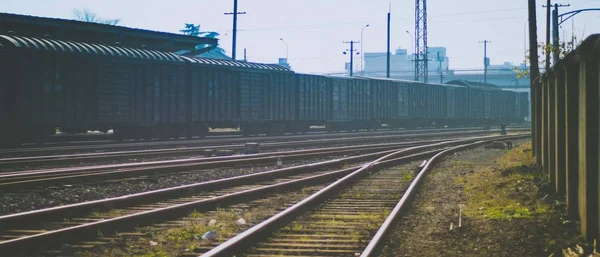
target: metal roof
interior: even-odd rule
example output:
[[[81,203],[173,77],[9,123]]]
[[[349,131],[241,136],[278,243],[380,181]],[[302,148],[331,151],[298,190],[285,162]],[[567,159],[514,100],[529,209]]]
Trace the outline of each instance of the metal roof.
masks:
[[[94,44],[70,41],[51,39],[53,38],[26,37],[9,35],[0,35],[0,48],[23,48],[43,51],[64,52],[97,55],[106,56],[125,57],[152,60],[180,62],[184,61],[181,57],[176,54],[144,49],[137,49],[125,47],[99,44]]]
[[[493,84],[481,82],[472,81],[462,80],[454,80],[446,82],[446,84],[450,84],[462,86],[471,87],[477,87],[489,89],[500,89],[499,87]]]
[[[163,32],[119,26],[72,20],[21,15],[5,13],[0,13],[0,34],[6,34],[10,31],[22,36],[31,36],[40,37],[45,35],[49,35],[57,39],[100,44],[109,45],[114,45],[117,41],[123,46],[138,48],[146,45],[146,49],[151,49],[168,52],[173,52],[181,50],[194,50],[197,45],[211,45],[206,49],[209,50],[218,45],[218,39],[192,36]]]
[[[276,64],[265,64],[206,58],[181,56],[173,53],[164,52],[152,50],[100,44],[93,44],[87,43],[36,37],[26,37],[0,34],[0,48],[20,48],[44,51],[63,52],[117,57],[164,61],[181,62],[186,62],[194,64],[198,64],[247,68],[275,71],[290,71],[289,68]]]
[[[244,68],[248,68],[268,70],[275,71],[292,71],[288,68],[277,64],[266,64],[247,62],[236,61],[220,59],[216,59],[196,57],[180,56],[182,58],[191,63],[200,64],[211,65],[226,66]]]

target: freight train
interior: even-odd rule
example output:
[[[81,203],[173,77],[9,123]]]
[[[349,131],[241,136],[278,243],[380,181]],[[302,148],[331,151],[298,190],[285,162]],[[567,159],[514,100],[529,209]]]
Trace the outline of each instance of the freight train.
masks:
[[[339,77],[299,74],[279,65],[190,57],[146,49],[60,40],[44,37],[29,37],[0,34],[0,146],[17,145],[23,142],[40,142],[58,130],[69,133],[78,133],[93,130],[105,132],[112,128],[117,138],[160,138],[205,136],[209,128],[240,128],[245,135],[265,134],[276,135],[286,132],[303,133],[316,125],[325,126],[332,131],[343,131],[380,128],[384,124],[391,128],[404,128],[489,125],[522,121],[529,114],[527,94],[502,90],[485,84],[458,81],[442,84],[364,77]]]

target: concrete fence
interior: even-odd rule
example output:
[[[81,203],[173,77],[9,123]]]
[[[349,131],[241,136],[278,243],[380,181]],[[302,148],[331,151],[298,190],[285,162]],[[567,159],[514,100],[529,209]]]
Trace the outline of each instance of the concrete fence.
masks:
[[[541,141],[541,147],[536,154],[540,155],[542,164],[550,179],[557,194],[565,197],[567,205],[567,212],[571,219],[579,219],[581,227],[581,232],[589,243],[593,243],[595,239],[599,239],[600,231],[600,192],[599,188],[600,182],[600,158],[599,154],[600,136],[599,118],[600,112],[600,34],[595,34],[590,36],[576,49],[553,66],[551,70],[542,75],[540,84],[536,85],[536,93],[541,92],[541,101],[537,98],[536,106],[540,109],[533,113],[542,117],[537,119],[537,127],[534,132],[537,139]]]

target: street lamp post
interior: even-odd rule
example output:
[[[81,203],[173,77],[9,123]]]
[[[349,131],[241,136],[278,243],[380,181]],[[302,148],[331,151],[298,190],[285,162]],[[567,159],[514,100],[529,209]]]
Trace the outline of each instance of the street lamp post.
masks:
[[[411,51],[413,56],[413,61],[414,59],[415,50],[414,47],[414,42],[412,34],[407,30],[406,29],[406,33],[410,36],[411,40],[411,49],[412,47]],[[411,66],[410,64],[411,68],[411,73],[414,73],[414,62]],[[412,74],[415,76],[416,78],[416,74]]]
[[[286,48],[286,62],[289,57],[288,46],[288,45],[286,41],[282,38],[279,39],[285,44]]]
[[[363,37],[363,33],[364,29],[365,29],[371,25],[367,24],[366,26],[361,29],[361,48],[360,52],[362,53],[361,60],[361,66],[360,64],[361,70],[361,75],[364,75],[364,71],[363,67],[364,59],[363,45],[364,45]]]
[[[530,20],[526,20],[524,24],[524,59],[524,67],[528,66],[527,65],[527,25],[529,21]]]

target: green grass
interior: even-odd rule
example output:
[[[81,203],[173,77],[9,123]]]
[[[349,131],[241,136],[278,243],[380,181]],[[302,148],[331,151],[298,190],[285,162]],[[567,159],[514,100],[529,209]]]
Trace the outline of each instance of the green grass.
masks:
[[[540,202],[538,195],[538,188],[533,181],[546,179],[535,166],[535,161],[531,155],[530,145],[525,145],[511,150],[496,160],[497,167],[475,167],[473,163],[463,162],[451,162],[451,169],[476,170],[475,172],[456,178],[456,182],[462,185],[468,198],[464,211],[467,216],[484,219],[500,220],[525,219],[547,212],[551,207]]]

